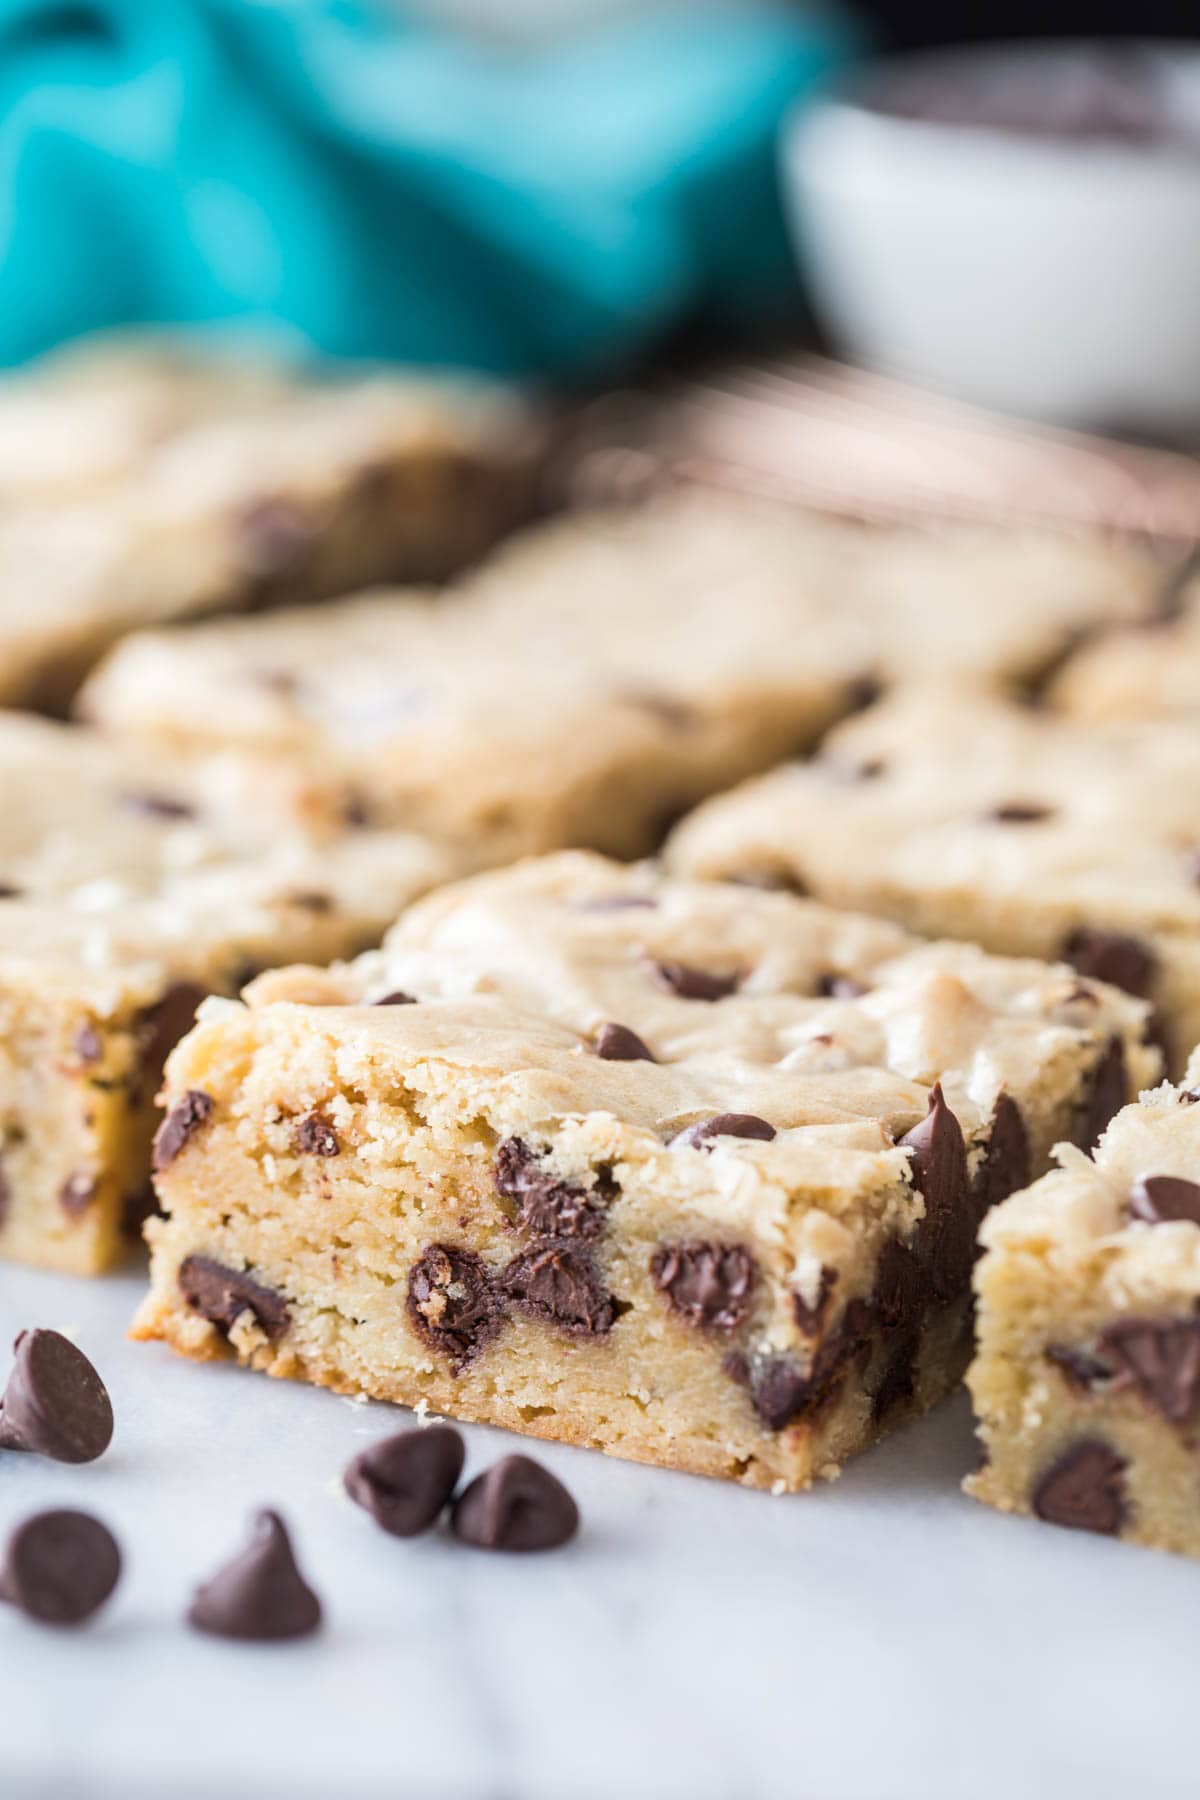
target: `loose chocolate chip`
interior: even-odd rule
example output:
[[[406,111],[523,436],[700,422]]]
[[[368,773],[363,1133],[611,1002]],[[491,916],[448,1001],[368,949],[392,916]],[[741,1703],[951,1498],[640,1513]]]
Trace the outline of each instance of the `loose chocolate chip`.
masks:
[[[325,1158],[337,1156],[341,1150],[339,1140],[329,1121],[320,1112],[313,1112],[303,1117],[296,1126],[295,1141],[297,1150],[302,1154],[311,1154]]]
[[[455,1504],[451,1521],[454,1534],[463,1542],[486,1549],[523,1552],[547,1550],[566,1544],[576,1533],[579,1525],[578,1507],[565,1487],[545,1469],[528,1457],[510,1454],[469,1484]]]
[[[461,1434],[450,1426],[440,1425],[399,1432],[366,1449],[349,1464],[344,1475],[344,1488],[351,1499],[364,1508],[387,1533],[399,1537],[412,1537],[431,1527],[452,1495],[463,1466],[465,1448]]]
[[[1103,1052],[1087,1076],[1083,1095],[1079,1104],[1078,1120],[1074,1140],[1079,1148],[1091,1152],[1112,1119],[1129,1098],[1127,1068],[1122,1040],[1115,1035],[1108,1040]]]
[[[33,1453],[66,1463],[83,1464],[96,1460],[108,1448],[114,1428],[110,1398],[92,1363],[69,1340],[53,1330],[35,1329],[19,1333],[14,1345],[15,1360],[0,1405],[0,1448]]]
[[[670,1146],[711,1147],[712,1141],[721,1137],[733,1137],[770,1142],[777,1134],[774,1127],[756,1115],[728,1113],[714,1115],[683,1129],[670,1140]]]
[[[60,1189],[58,1197],[60,1206],[70,1219],[78,1219],[84,1215],[95,1199],[98,1190],[96,1180],[87,1172],[77,1172],[68,1177]]]
[[[279,1338],[286,1330],[290,1320],[289,1306],[282,1295],[260,1283],[246,1272],[234,1270],[207,1256],[192,1254],[183,1259],[178,1272],[178,1286],[187,1305],[227,1335],[244,1312],[251,1313],[255,1322],[269,1339]]]
[[[610,1178],[601,1177],[590,1191],[578,1183],[553,1176],[542,1167],[535,1153],[522,1139],[514,1137],[505,1140],[498,1146],[495,1168],[495,1184],[498,1195],[516,1203],[514,1223],[523,1231],[540,1238],[595,1238],[602,1234],[607,1222],[608,1208],[617,1191]]]
[[[250,1544],[196,1591],[187,1615],[188,1623],[195,1629],[218,1636],[247,1641],[276,1641],[310,1635],[321,1625],[321,1604],[297,1566],[288,1533],[278,1513],[266,1509],[255,1515]]]
[[[76,1031],[73,1045],[76,1056],[86,1065],[100,1060],[103,1053],[103,1042],[94,1024],[90,1021],[85,1021]]]
[[[486,1265],[474,1252],[436,1243],[425,1250],[411,1268],[407,1286],[407,1309],[411,1322],[425,1341],[449,1360],[455,1374],[470,1364],[496,1336],[504,1319],[501,1299]]]
[[[393,990],[370,1003],[376,1006],[404,1006],[418,1003],[413,996],[401,990]]]
[[[641,1037],[626,1026],[613,1022],[605,1022],[599,1029],[595,1037],[593,1046],[595,1054],[603,1060],[656,1062],[655,1058]]]
[[[1033,1510],[1039,1518],[1058,1525],[1114,1536],[1121,1530],[1128,1512],[1124,1479],[1125,1461],[1101,1439],[1084,1439],[1071,1446],[1039,1477],[1032,1494]]]
[[[49,1625],[76,1625],[93,1616],[111,1595],[120,1576],[121,1560],[118,1546],[109,1530],[96,1518],[75,1510],[54,1510],[35,1515],[18,1526],[9,1539],[0,1580],[0,1597],[32,1618]]]
[[[1114,1374],[1113,1367],[1085,1349],[1049,1341],[1044,1348],[1045,1359],[1059,1369],[1071,1387],[1079,1391],[1091,1391],[1112,1381]]]
[[[1001,1091],[993,1105],[990,1130],[981,1173],[981,1212],[987,1210],[1012,1194],[1029,1185],[1032,1175],[1032,1158],[1028,1135],[1019,1106],[1008,1093]]]
[[[1054,816],[1055,808],[1040,804],[1016,801],[1003,803],[990,810],[985,816],[989,821],[1000,823],[1025,824],[1041,822]]]
[[[650,961],[650,971],[661,986],[678,997],[691,1000],[714,1002],[733,994],[740,985],[741,974],[723,975],[699,969],[680,961]]]
[[[914,1185],[925,1200],[925,1216],[920,1229],[920,1241],[927,1249],[930,1278],[936,1296],[944,1302],[956,1297],[966,1285],[975,1256],[976,1217],[968,1192],[966,1148],[959,1122],[946,1103],[940,1083],[935,1083],[930,1093],[927,1116],[899,1140],[899,1146],[910,1153]]]
[[[817,1296],[814,1304],[810,1305],[797,1291],[791,1295],[793,1315],[798,1329],[807,1335],[813,1335],[823,1322],[833,1290],[838,1280],[838,1270],[824,1264],[820,1271]]]
[[[1156,954],[1151,947],[1135,937],[1103,930],[1081,927],[1071,932],[1062,944],[1061,954],[1081,975],[1108,982],[1138,997],[1148,997],[1154,984],[1158,966]]]
[[[1167,1419],[1178,1424],[1194,1418],[1200,1398],[1200,1319],[1153,1319],[1125,1318],[1105,1328],[1100,1334],[1097,1347],[1131,1377],[1145,1400]]]
[[[196,808],[190,803],[170,794],[152,791],[127,791],[120,795],[121,804],[129,810],[169,820],[191,820],[197,817]]]
[[[729,1332],[738,1329],[750,1312],[756,1276],[756,1264],[750,1254],[741,1246],[702,1241],[660,1246],[651,1256],[650,1271],[656,1287],[666,1295],[671,1307],[692,1326]]]
[[[815,991],[818,996],[842,999],[851,999],[859,997],[869,992],[869,987],[854,978],[831,970],[818,977]]]
[[[214,1109],[213,1097],[201,1090],[189,1090],[183,1095],[157,1129],[153,1143],[152,1166],[156,1172],[161,1171],[172,1163],[190,1139],[210,1118]]]
[[[1200,1225],[1200,1185],[1184,1178],[1166,1175],[1152,1175],[1139,1178],[1134,1184],[1129,1195],[1129,1210],[1133,1217],[1150,1224],[1184,1221]]]
[[[604,1286],[590,1252],[572,1241],[542,1241],[519,1255],[506,1267],[500,1280],[501,1289],[513,1306],[537,1318],[554,1324],[574,1336],[601,1336],[611,1329],[616,1315],[613,1300]]]

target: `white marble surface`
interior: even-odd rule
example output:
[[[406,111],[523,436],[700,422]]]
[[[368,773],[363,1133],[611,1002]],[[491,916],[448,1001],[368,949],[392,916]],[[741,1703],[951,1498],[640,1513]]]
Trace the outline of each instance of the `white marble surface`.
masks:
[[[958,1404],[859,1462],[838,1484],[800,1499],[776,1499],[564,1449],[536,1449],[580,1498],[586,1530],[566,1552],[523,1560],[470,1551],[437,1534],[407,1543],[389,1539],[338,1494],[337,1475],[352,1453],[409,1418],[224,1368],[196,1368],[122,1336],[139,1285],[133,1276],[91,1285],[4,1269],[0,1274],[0,1342],[34,1322],[70,1330],[107,1378],[118,1419],[114,1446],[98,1465],[76,1470],[0,1452],[0,1532],[37,1507],[76,1503],[105,1517],[123,1542],[127,1573],[105,1615],[80,1633],[50,1633],[0,1608],[0,1793],[4,1800],[275,1800],[882,1800],[1123,1800],[1196,1795],[1195,1652],[1200,1566],[993,1515],[956,1492],[973,1452],[966,1411]],[[324,1635],[307,1643],[254,1649],[195,1637],[180,1621],[192,1585],[240,1541],[249,1509],[267,1501],[283,1510],[328,1614]],[[470,1430],[468,1473],[513,1443],[501,1433]]]

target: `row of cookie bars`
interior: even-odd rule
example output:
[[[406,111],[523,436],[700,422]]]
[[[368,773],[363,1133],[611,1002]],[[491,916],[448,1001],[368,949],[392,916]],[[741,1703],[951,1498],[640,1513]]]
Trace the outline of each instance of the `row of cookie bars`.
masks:
[[[1160,1075],[1160,1052],[1146,1040],[1148,1005],[1058,965],[996,957],[968,945],[923,943],[893,926],[783,895],[677,878],[579,853],[541,859],[442,889],[407,912],[379,950],[336,969],[295,968],[260,977],[241,1002],[211,1001],[170,1061],[156,1159],[163,1218],[151,1221],[152,1287],[135,1329],[199,1358],[235,1355],[261,1369],[778,1490],[802,1488],[943,1395],[961,1376],[970,1347],[970,1279],[980,1218],[1049,1166],[1051,1146],[1064,1138],[1089,1148],[1117,1107]]]

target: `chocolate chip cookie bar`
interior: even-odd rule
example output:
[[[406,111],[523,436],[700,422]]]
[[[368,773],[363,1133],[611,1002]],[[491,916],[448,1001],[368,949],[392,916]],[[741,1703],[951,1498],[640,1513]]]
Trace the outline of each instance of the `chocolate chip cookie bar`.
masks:
[[[878,531],[687,492],[631,512],[592,512],[543,526],[510,545],[454,594],[436,601],[412,594],[370,597],[347,605],[130,638],[88,685],[84,709],[111,733],[186,754],[236,746],[290,767],[303,803],[436,832],[495,861],[574,844],[632,857],[655,847],[668,821],[698,799],[809,745],[881,676],[911,665],[1014,680],[1049,657],[1081,614],[1147,605],[1152,587],[1148,566],[1123,564],[1053,540],[991,540],[981,533]]]
[[[0,703],[62,708],[89,667],[127,630],[190,616],[318,599],[373,581],[439,578],[477,557],[529,504],[540,459],[541,433],[531,414],[507,394],[376,376],[353,383],[291,384],[255,405],[218,409],[146,448],[120,478],[60,501],[47,497],[7,511],[0,523],[0,555],[9,574],[0,602]]]
[[[1091,1159],[1064,1147],[1059,1168],[994,1211],[983,1225],[985,1252],[977,1268],[978,1350],[968,1376],[985,1456],[967,1491],[990,1504],[1059,1524],[1200,1556],[1200,1107],[1200,1058],[1194,1058],[1184,1087],[1160,1086],[1115,1116]]]
[[[264,966],[301,957],[325,960],[352,953],[375,941],[403,903],[453,870],[445,852],[406,835],[347,831],[338,839],[311,842],[269,809],[263,794],[233,767],[151,770],[72,729],[9,714],[0,719],[0,1045],[0,1255],[79,1273],[97,1273],[123,1254],[125,1226],[146,1211],[156,1094],[165,1053],[190,1024],[199,1000],[209,992],[231,993]]]
[[[967,945],[925,945],[892,926],[775,894],[684,882],[579,854],[539,860],[441,891],[413,907],[378,951],[334,971],[298,968],[261,976],[241,1003],[210,1001],[168,1064],[155,1184],[167,1217],[149,1223],[153,1284],[134,1331],[200,1359],[235,1356],[258,1369],[759,1486],[803,1487],[943,1395],[965,1367],[975,1227],[988,1207],[1046,1167],[1055,1140],[1091,1143],[1114,1109],[1160,1068],[1158,1051],[1144,1043],[1145,1004],[1059,967],[995,958]]]
[[[817,759],[783,768],[703,807],[679,827],[667,849],[668,864],[679,873],[798,886],[827,902],[885,915],[918,932],[971,939],[996,952],[1067,960],[1085,976],[1108,980],[1154,1002],[1178,1065],[1200,1038],[1200,742],[1191,728],[1139,725],[1088,728],[981,695],[914,690],[892,698],[832,732]]]

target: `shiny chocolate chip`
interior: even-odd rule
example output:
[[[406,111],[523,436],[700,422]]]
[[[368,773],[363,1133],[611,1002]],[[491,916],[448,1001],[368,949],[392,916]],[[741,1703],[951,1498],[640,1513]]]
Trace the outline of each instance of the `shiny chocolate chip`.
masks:
[[[227,1335],[242,1315],[248,1313],[268,1338],[275,1339],[283,1335],[290,1321],[290,1309],[282,1295],[254,1279],[249,1273],[232,1269],[207,1256],[192,1253],[180,1265],[177,1279],[180,1292],[187,1306]]]
[[[442,1244],[433,1244],[414,1262],[408,1277],[406,1304],[410,1321],[424,1341],[448,1360],[455,1374],[471,1364],[497,1335],[503,1321],[503,1304],[486,1264],[472,1251]]]
[[[536,1552],[560,1547],[575,1535],[579,1526],[579,1510],[567,1489],[543,1467],[524,1455],[509,1455],[471,1482],[456,1502],[452,1515],[452,1531],[463,1542],[484,1549],[519,1552]]]
[[[1139,1178],[1130,1190],[1128,1205],[1132,1217],[1151,1224],[1185,1221],[1200,1225],[1200,1185],[1185,1178],[1168,1175],[1150,1175]]]
[[[649,963],[650,971],[659,985],[677,997],[695,1001],[714,1002],[732,995],[738,988],[743,977],[739,974],[719,974],[673,960],[656,960]]]
[[[201,1090],[189,1090],[179,1100],[158,1127],[153,1143],[152,1164],[155,1171],[159,1172],[170,1166],[191,1139],[211,1118],[214,1108],[212,1096]]]
[[[602,1024],[596,1034],[593,1044],[594,1053],[603,1060],[654,1062],[656,1059],[642,1038],[628,1027],[612,1021]]]
[[[65,1337],[52,1330],[36,1328],[19,1334],[14,1345],[14,1363],[0,1405],[0,1448],[36,1454],[68,1464],[87,1464],[99,1458],[110,1445],[113,1433],[113,1411],[107,1390],[89,1359]]]
[[[517,1256],[505,1269],[499,1281],[500,1290],[513,1307],[575,1336],[595,1337],[607,1334],[617,1317],[613,1299],[605,1287],[589,1249],[570,1241],[542,1240]]]
[[[1038,1478],[1031,1497],[1034,1512],[1040,1519],[1065,1527],[1109,1535],[1119,1534],[1127,1516],[1128,1505],[1125,1484],[1125,1462],[1107,1443],[1098,1438],[1085,1438],[1068,1447]]]
[[[711,1147],[714,1140],[723,1137],[732,1137],[769,1142],[777,1136],[776,1128],[760,1117],[748,1114],[723,1113],[698,1121],[680,1131],[669,1141],[672,1147],[686,1146],[698,1148]]]
[[[650,1273],[655,1286],[665,1295],[672,1309],[690,1325],[709,1330],[729,1332],[738,1329],[750,1313],[757,1272],[754,1258],[741,1246],[709,1241],[692,1241],[660,1246],[651,1256]]]

